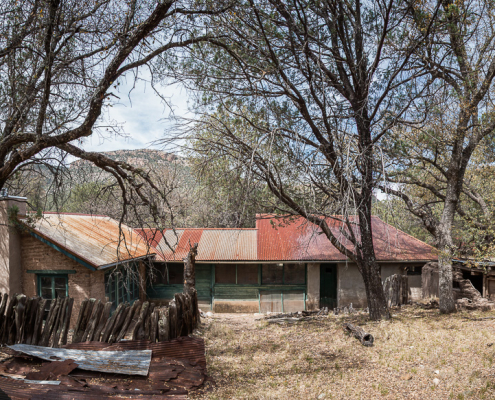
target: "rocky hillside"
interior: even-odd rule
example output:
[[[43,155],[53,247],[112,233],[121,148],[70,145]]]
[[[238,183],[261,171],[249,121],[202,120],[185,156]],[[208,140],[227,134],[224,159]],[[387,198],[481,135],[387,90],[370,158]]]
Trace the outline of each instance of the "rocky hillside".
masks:
[[[171,163],[185,165],[185,159],[174,154],[165,152],[160,150],[150,149],[138,149],[136,150],[120,150],[105,152],[101,152],[106,156],[115,160],[123,161],[136,167],[141,168],[152,167],[158,165],[168,165]],[[91,163],[85,160],[78,160],[71,163],[70,168],[75,169],[83,167],[92,166]]]

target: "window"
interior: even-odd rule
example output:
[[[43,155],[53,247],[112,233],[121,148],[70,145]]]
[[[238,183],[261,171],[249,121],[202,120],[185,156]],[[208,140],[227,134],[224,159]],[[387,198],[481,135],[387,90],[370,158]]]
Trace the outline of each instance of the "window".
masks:
[[[285,264],[284,267],[284,284],[305,284],[305,269],[304,264]]]
[[[172,284],[183,284],[184,280],[184,265],[181,263],[155,263],[153,271],[153,284],[161,284],[165,285]]]
[[[411,266],[413,267],[408,267],[407,272],[407,276],[411,276],[420,275],[422,274],[422,266]]]
[[[245,265],[237,265],[237,284],[258,284],[259,269],[258,265],[247,264]]]
[[[105,293],[109,300],[109,301],[113,302],[113,310],[118,304],[126,302],[131,304],[139,298],[139,272],[136,264],[130,264],[109,272],[105,276]]]
[[[217,264],[215,267],[215,284],[236,284],[236,264]]]
[[[305,265],[301,263],[299,264],[262,264],[262,284],[267,285],[277,285],[281,284],[292,285],[305,285]]]
[[[262,276],[263,284],[283,284],[283,264],[264,264],[262,268]]]
[[[258,274],[259,268],[257,264],[217,264],[215,267],[215,284],[228,284],[251,285],[258,285]]]
[[[53,275],[55,274],[48,275],[38,274],[38,295],[43,298],[50,300],[58,298],[63,298],[68,296],[68,275]]]

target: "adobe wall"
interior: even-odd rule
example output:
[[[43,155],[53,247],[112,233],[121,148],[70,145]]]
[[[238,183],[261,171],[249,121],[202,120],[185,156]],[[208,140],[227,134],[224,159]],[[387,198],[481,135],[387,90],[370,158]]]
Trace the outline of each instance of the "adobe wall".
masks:
[[[26,205],[24,200],[11,199],[0,199],[0,293],[20,293],[22,290],[21,280],[22,281],[20,234],[14,226],[10,226],[8,219],[8,211],[10,207],[15,206],[19,209],[18,216],[25,215]]]
[[[83,300],[87,298],[93,298],[105,301],[104,271],[92,271],[44,243],[33,237],[27,234],[23,234],[21,238],[22,252],[22,293],[30,297],[37,295],[36,280],[36,274],[26,272],[30,270],[74,270],[76,273],[68,275],[68,285],[69,297],[74,298],[74,305],[71,318],[71,329],[76,322],[80,307]]]
[[[315,310],[319,309],[320,297],[320,263],[307,263],[307,291],[306,310]]]
[[[367,308],[367,303],[366,292],[364,282],[356,264],[352,263],[338,263],[338,283],[337,287],[338,307],[348,307],[352,302],[353,308]],[[382,264],[381,269],[381,273],[382,281],[392,274],[403,274],[403,266],[398,263],[396,264]]]
[[[352,302],[353,308],[366,308],[367,304],[366,293],[363,279],[357,267],[354,263],[338,263],[337,280],[337,300],[338,307],[348,307]]]

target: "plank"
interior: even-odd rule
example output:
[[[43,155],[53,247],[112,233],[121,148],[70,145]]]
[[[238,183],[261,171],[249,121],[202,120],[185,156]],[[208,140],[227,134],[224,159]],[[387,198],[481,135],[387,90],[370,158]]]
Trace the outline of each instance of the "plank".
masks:
[[[92,340],[96,341],[100,341],[101,336],[104,329],[109,320],[112,306],[114,302],[106,302],[97,328],[92,339]]]
[[[33,329],[33,336],[30,344],[35,345],[39,343],[41,336],[43,324],[43,318],[44,316],[47,299],[41,298],[38,304],[38,308],[34,326]]]
[[[60,308],[61,302],[63,299],[59,298],[55,298],[57,299],[52,300],[50,306],[50,310],[47,318],[45,324],[41,337],[40,344],[42,346],[47,346],[53,331],[55,323],[55,319],[57,318],[58,312]]]
[[[141,301],[140,300],[136,300],[133,304],[124,322],[119,335],[118,336],[116,340],[116,342],[118,342],[124,339],[127,333],[129,327],[131,323],[134,318],[138,318],[138,313],[140,309],[141,305]]]
[[[72,313],[74,301],[74,298],[69,298],[67,306],[66,314],[62,333],[61,345],[63,345],[67,344],[68,332],[69,330]]]

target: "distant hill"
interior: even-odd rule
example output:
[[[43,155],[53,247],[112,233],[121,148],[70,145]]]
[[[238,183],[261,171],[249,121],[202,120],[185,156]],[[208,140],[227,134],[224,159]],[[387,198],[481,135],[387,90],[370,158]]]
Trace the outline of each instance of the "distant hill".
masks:
[[[186,163],[184,158],[180,157],[175,154],[153,149],[138,149],[134,150],[119,150],[100,153],[114,160],[122,161],[139,168],[145,168],[148,166],[152,167],[155,165],[168,165],[171,163],[184,165]],[[76,160],[70,164],[70,169],[75,169],[83,167],[93,166],[89,161],[83,160]]]

